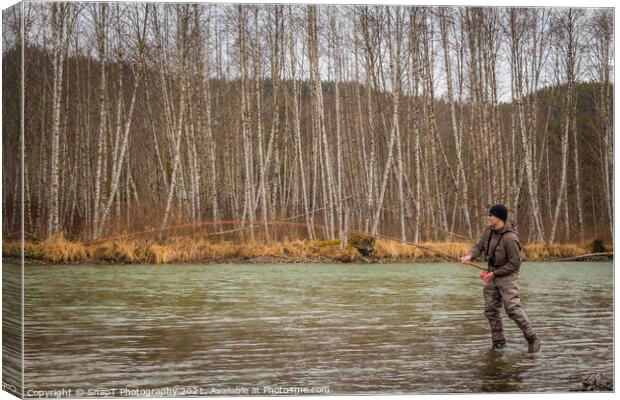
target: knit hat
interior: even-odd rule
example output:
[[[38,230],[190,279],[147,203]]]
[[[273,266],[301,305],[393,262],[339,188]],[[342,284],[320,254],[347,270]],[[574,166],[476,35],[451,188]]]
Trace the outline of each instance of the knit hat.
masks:
[[[497,204],[492,206],[489,210],[489,214],[493,215],[502,220],[505,222],[507,221],[508,211],[506,207],[502,204]]]

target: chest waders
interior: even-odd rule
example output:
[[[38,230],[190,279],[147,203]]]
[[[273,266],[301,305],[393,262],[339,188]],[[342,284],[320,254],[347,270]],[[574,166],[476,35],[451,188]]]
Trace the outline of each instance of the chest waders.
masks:
[[[486,264],[490,267],[495,267],[494,263],[495,261],[495,251],[500,243],[504,235],[508,231],[505,231],[500,234],[498,239],[492,251],[489,251],[491,241],[493,236],[493,232],[489,235],[489,239],[486,247],[488,264]]]

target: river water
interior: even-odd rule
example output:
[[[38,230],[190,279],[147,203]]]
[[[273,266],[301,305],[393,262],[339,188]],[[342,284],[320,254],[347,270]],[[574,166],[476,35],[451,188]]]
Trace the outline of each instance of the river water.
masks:
[[[490,350],[490,331],[483,313],[482,282],[476,269],[456,263],[356,265],[347,264],[199,265],[25,266],[25,394],[32,396],[43,390],[64,390],[60,396],[176,395],[248,393],[295,393],[290,390],[311,390],[322,394],[518,392],[554,392],[580,389],[582,379],[595,372],[613,378],[613,263],[524,263],[520,272],[521,300],[543,345],[541,353],[527,354],[527,345],[516,325],[503,312],[508,348],[500,352]],[[4,265],[4,284],[19,274],[19,266]]]

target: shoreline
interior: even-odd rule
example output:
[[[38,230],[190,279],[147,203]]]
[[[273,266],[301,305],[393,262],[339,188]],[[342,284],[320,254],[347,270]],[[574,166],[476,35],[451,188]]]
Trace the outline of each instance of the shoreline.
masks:
[[[183,261],[164,263],[130,262],[118,262],[113,260],[93,259],[87,259],[83,261],[63,262],[53,262],[42,259],[24,257],[24,266],[36,267],[41,266],[79,266],[146,265],[222,265],[230,264],[239,265],[294,264],[372,264],[387,265],[396,264],[453,263],[458,264],[456,261],[443,259],[391,260],[387,261],[381,260],[374,260],[349,262],[335,261],[327,259],[301,259],[295,260],[272,257],[268,257],[252,259],[207,260]],[[591,259],[571,260],[567,260],[558,258],[540,259],[535,261],[529,260],[522,260],[523,263],[538,262],[613,262],[613,256],[606,258],[599,257]],[[18,265],[21,261],[20,257],[2,256],[2,263]]]
[[[346,244],[341,246],[340,240],[327,240],[317,241],[297,240],[263,243],[256,242],[244,243],[223,241],[211,242],[203,238],[170,238],[160,241],[149,239],[104,242],[93,245],[67,241],[61,235],[39,243],[29,242],[24,243],[25,254],[24,265],[76,265],[149,264],[308,264],[342,263],[381,264],[406,263],[459,262],[454,258],[467,254],[472,244],[464,242],[431,242],[419,243],[424,249],[408,244],[378,238],[369,245],[365,241],[362,246],[352,238]],[[560,244],[528,243],[523,246],[522,262],[601,261],[613,261],[613,248],[609,245],[603,247],[604,252],[593,252],[592,241],[574,244]],[[17,242],[3,242],[2,261],[21,265],[21,244]],[[484,267],[484,260],[473,260]]]

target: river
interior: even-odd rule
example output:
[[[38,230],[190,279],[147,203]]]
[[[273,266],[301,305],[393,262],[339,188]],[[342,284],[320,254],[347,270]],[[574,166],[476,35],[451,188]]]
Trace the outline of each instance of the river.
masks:
[[[490,330],[483,314],[482,281],[473,267],[449,263],[362,265],[341,264],[213,265],[74,265],[25,267],[25,395],[58,390],[61,396],[182,395],[277,393],[364,394],[506,392],[555,392],[579,389],[580,380],[595,372],[613,377],[613,263],[524,263],[520,272],[521,301],[543,343],[541,353],[527,354],[527,345],[516,325],[503,313],[508,347],[500,352],[490,350]],[[19,266],[4,264],[5,313],[19,306],[5,289],[18,283]],[[5,365],[19,365],[5,345]]]

